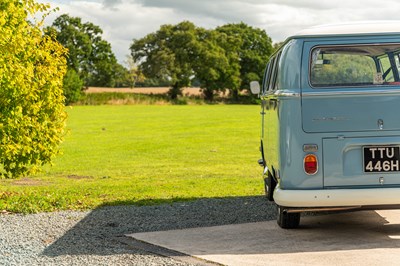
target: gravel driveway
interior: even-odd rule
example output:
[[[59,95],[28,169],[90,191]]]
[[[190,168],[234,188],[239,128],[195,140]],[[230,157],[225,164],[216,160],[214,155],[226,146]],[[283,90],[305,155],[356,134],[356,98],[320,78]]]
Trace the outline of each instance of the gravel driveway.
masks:
[[[45,213],[26,215],[0,215],[0,265],[159,265],[191,265],[171,258],[156,255],[134,247],[127,242],[124,235],[133,233],[208,226],[263,221],[276,219],[276,210],[273,204],[267,203],[264,196],[258,197],[248,197],[213,199],[201,199],[196,201],[140,207],[134,206],[125,206],[105,207],[85,212],[67,211],[52,213]]]

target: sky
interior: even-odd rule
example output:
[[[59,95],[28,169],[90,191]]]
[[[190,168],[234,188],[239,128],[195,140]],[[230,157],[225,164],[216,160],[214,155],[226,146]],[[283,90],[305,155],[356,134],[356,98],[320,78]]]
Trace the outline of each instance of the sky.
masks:
[[[400,1],[394,0],[294,0],[165,0],[38,0],[38,2],[49,3],[52,8],[59,7],[58,11],[47,18],[46,24],[50,25],[55,18],[62,14],[68,14],[73,17],[81,17],[84,22],[90,22],[101,27],[103,31],[103,38],[111,43],[112,48],[119,62],[123,63],[130,52],[129,47],[134,39],[139,39],[152,32],[156,32],[162,24],[175,24],[187,19],[197,26],[211,29],[229,23],[238,23],[243,22],[251,26],[264,29],[274,42],[280,42],[302,29],[315,25],[368,20],[389,20],[399,18]]]

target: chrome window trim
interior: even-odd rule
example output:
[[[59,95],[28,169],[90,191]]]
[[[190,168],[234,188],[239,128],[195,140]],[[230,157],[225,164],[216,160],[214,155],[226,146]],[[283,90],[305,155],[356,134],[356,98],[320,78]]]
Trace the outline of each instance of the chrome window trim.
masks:
[[[279,97],[300,97],[300,93],[298,91],[286,90],[278,90],[274,91],[271,91],[261,96],[266,97],[272,97],[270,96]]]
[[[302,93],[302,97],[327,96],[331,96],[346,95],[344,96],[351,95],[377,95],[386,94],[384,95],[393,94],[400,94],[400,89],[382,89],[380,90],[370,90],[350,91],[341,90],[335,91],[330,91],[308,92],[304,92]],[[342,87],[341,87],[339,88],[344,88]]]

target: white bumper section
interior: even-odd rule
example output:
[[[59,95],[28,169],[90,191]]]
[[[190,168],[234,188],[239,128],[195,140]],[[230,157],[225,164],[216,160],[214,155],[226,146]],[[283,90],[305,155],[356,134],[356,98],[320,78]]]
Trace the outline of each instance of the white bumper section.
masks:
[[[400,204],[400,188],[378,188],[356,189],[335,189],[313,190],[285,190],[281,189],[277,186],[274,192],[274,200],[278,205],[288,207],[314,207],[361,206],[388,205],[393,205]]]

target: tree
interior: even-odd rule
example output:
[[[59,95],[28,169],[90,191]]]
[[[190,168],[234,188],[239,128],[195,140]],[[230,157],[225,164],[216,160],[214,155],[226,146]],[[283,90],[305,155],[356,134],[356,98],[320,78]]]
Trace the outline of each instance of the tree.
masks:
[[[115,75],[115,87],[131,87],[132,89],[131,82],[129,72],[127,68],[120,64],[116,64],[116,65],[113,71],[114,71]]]
[[[274,43],[273,46],[273,52],[275,52],[285,43],[283,42],[276,42],[278,43]]]
[[[82,97],[82,94],[83,82],[79,77],[75,70],[71,68],[69,68],[63,80],[64,95],[66,100],[65,99],[65,104],[68,105],[75,102],[79,101]]]
[[[184,21],[176,25],[163,25],[157,32],[149,34],[142,38],[134,40],[130,48],[132,57],[138,63],[139,69],[143,72],[146,77],[156,78],[162,80],[168,80],[170,87],[169,94],[171,99],[175,99],[182,94],[182,88],[190,85],[191,80],[193,76],[193,71],[191,63],[194,59],[194,50],[196,47],[196,28],[194,24],[188,21]]]
[[[111,49],[111,45],[107,41],[99,39],[101,37],[97,36],[98,37],[93,38],[92,45],[92,51],[89,62],[88,67],[89,67],[88,72],[89,76],[86,85],[90,86],[113,87],[115,86],[115,81],[116,75],[115,70],[118,64],[114,54]]]
[[[199,83],[204,96],[206,100],[211,101],[213,100],[215,94],[219,91],[223,91],[228,88],[237,88],[240,84],[240,67],[237,60],[231,58],[236,56],[236,53],[228,53],[226,47],[222,44],[227,44],[227,35],[214,30],[208,30],[197,28],[197,35],[198,39],[197,44],[197,49],[193,50],[197,60],[192,60],[192,64],[197,82]]]
[[[265,66],[273,49],[271,40],[264,30],[251,27],[243,23],[235,24],[229,24],[219,27],[214,30],[207,30],[197,27],[191,22],[185,21],[175,25],[163,25],[157,32],[149,34],[142,39],[134,40],[130,48],[132,57],[146,77],[151,79],[168,80],[171,88],[169,92],[173,99],[180,95],[182,87],[189,86],[194,79],[199,83],[204,95],[207,100],[211,100],[218,91],[229,89],[233,98],[238,98],[240,90],[249,89],[249,82],[255,80],[261,81]]]
[[[229,24],[216,28],[216,31],[226,34],[228,39],[224,40],[223,46],[229,54],[233,54],[237,53],[237,56],[230,56],[230,60],[231,64],[239,63],[240,67],[240,77],[241,81],[238,87],[232,87],[231,90],[234,98],[237,98],[240,90],[245,89],[249,89],[249,83],[254,80],[261,81],[266,63],[273,51],[272,41],[265,31],[261,29],[252,27],[242,22],[237,24]]]
[[[126,64],[128,68],[127,71],[128,71],[127,76],[129,83],[129,87],[131,88],[135,87],[136,83],[139,82],[144,82],[145,78],[145,77],[138,67],[134,60],[131,56],[127,56],[125,63]]]
[[[33,0],[10,0],[0,3],[0,55],[0,135],[0,178],[13,178],[28,174],[38,169],[43,164],[51,162],[52,158],[58,153],[58,146],[62,140],[66,115],[64,109],[62,89],[62,82],[66,69],[66,63],[65,58],[66,50],[52,38],[43,34],[41,27],[44,18],[40,20],[28,21],[35,17],[36,12],[47,12],[50,6],[37,3]]]
[[[103,31],[100,27],[89,22],[83,23],[79,17],[71,17],[66,14],[63,14],[54,21],[51,27],[46,30],[49,32],[55,34],[57,39],[62,45],[68,49],[68,59],[67,57],[68,68],[73,69],[84,82],[84,86],[104,86],[113,87],[115,84],[115,74],[114,69],[117,65],[117,61],[111,49],[111,45],[106,41],[102,39],[102,35]]]

